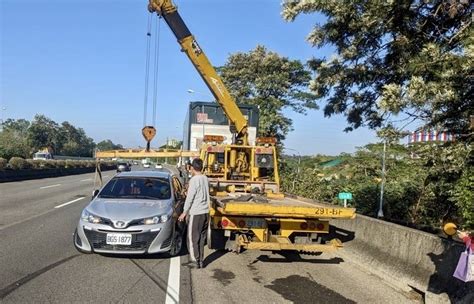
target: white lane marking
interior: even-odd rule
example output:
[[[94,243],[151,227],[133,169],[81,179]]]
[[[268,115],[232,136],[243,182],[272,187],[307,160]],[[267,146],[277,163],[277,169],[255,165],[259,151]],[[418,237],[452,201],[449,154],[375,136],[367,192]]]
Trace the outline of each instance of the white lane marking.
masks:
[[[82,182],[88,181],[92,181],[92,178],[88,178],[88,179],[79,180]]]
[[[109,176],[110,175],[107,175],[103,176],[103,178],[108,178]]]
[[[179,303],[179,298],[180,276],[180,256],[176,256],[172,258],[171,257],[170,264],[168,280],[168,284],[166,292],[166,299],[165,303],[168,304],[174,304]]]
[[[60,184],[53,184],[55,185],[44,186],[39,188],[39,189],[43,189],[55,187],[62,185]]]
[[[56,208],[60,208],[68,205],[83,199],[86,197],[81,197],[65,203],[54,207],[54,208],[58,209]]]

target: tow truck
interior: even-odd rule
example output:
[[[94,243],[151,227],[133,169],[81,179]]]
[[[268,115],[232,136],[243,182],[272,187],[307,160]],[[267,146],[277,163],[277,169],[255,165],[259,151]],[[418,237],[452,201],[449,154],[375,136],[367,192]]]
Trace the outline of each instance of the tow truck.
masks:
[[[248,128],[247,121],[238,106],[202,49],[184,22],[172,0],[149,0],[148,10],[163,18],[174,34],[182,50],[190,60],[222,109],[230,123],[230,129],[233,135],[231,144],[224,143],[224,137],[210,134],[205,135],[199,156],[204,161],[204,174],[208,176],[210,183],[211,202],[210,211],[211,220],[208,229],[208,248],[213,249],[227,249],[238,253],[243,249],[272,250],[292,250],[311,253],[337,250],[343,244],[337,239],[326,239],[329,232],[329,219],[355,219],[355,209],[319,203],[311,203],[284,195],[280,190],[280,177],[278,171],[278,156],[276,148],[276,139],[271,137],[258,137],[254,145],[249,144],[247,132]],[[148,149],[140,151],[106,151],[97,153],[99,158],[112,157],[168,157],[197,156],[189,151],[169,152],[159,152]],[[145,127],[142,132],[149,145],[150,137],[156,133],[153,127]]]

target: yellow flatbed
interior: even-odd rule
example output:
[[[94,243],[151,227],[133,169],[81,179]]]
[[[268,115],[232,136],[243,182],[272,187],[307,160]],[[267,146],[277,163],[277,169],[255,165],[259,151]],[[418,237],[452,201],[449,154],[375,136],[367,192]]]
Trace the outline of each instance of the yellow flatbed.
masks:
[[[309,202],[296,198],[292,198],[286,196],[280,199],[272,199],[264,197],[252,195],[241,195],[236,197],[231,196],[219,197],[214,197],[214,208],[223,215],[248,216],[287,218],[302,218],[306,219],[310,218],[319,219],[350,219],[355,218],[355,208],[347,208],[314,202]]]

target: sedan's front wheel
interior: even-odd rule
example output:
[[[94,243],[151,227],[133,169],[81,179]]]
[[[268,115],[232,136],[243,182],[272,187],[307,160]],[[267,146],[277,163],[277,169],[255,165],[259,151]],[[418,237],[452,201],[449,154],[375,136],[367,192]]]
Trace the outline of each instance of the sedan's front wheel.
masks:
[[[170,248],[169,254],[171,257],[178,256],[181,252],[183,248],[183,236],[181,232],[176,229],[175,229],[172,241],[171,250]]]

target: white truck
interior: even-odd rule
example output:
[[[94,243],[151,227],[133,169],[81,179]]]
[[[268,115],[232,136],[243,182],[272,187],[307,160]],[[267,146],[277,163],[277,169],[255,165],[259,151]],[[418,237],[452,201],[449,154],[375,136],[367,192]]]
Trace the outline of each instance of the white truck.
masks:
[[[222,136],[224,137],[224,144],[232,144],[232,134],[229,128],[229,122],[220,105],[215,102],[207,102],[196,101],[190,102],[183,129],[183,150],[188,151],[200,151],[203,141],[205,135]],[[237,105],[248,122],[248,139],[250,145],[255,145],[259,116],[259,112],[257,107],[253,105]]]

